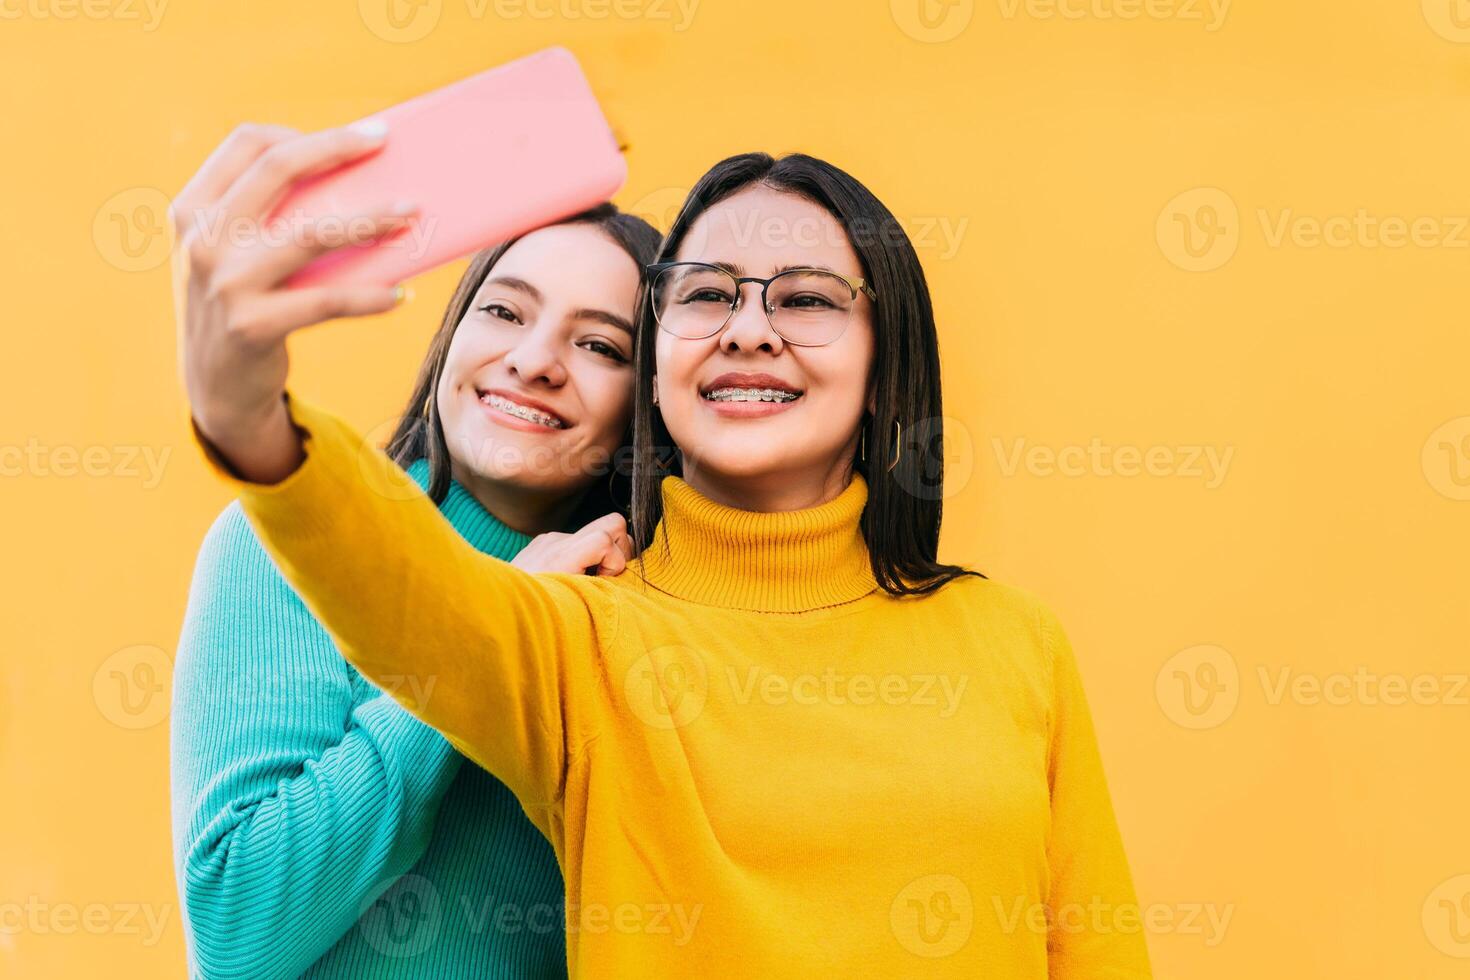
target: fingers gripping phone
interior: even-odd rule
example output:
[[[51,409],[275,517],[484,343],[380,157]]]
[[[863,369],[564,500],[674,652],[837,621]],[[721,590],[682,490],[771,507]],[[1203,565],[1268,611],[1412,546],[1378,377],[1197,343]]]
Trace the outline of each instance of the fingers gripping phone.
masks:
[[[564,48],[549,48],[366,117],[387,124],[386,144],[374,155],[299,183],[273,212],[279,220],[347,218],[406,200],[420,208],[410,227],[386,240],[346,245],[313,261],[288,279],[289,287],[353,284],[390,285],[503,240],[556,221],[608,200],[626,180],[626,165],[615,138],[574,56]]]

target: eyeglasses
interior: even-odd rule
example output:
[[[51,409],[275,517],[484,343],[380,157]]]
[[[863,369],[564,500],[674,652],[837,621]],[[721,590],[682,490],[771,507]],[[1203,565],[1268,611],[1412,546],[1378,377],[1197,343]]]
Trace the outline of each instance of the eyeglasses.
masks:
[[[723,329],[742,304],[742,285],[753,282],[761,285],[761,303],[771,327],[785,342],[797,346],[824,346],[837,340],[845,331],[860,292],[876,301],[876,292],[861,278],[852,279],[829,271],[804,268],[790,269],[770,278],[738,277],[718,266],[695,262],[674,262],[647,265],[655,318],[660,327],[676,337],[695,340],[708,338]]]

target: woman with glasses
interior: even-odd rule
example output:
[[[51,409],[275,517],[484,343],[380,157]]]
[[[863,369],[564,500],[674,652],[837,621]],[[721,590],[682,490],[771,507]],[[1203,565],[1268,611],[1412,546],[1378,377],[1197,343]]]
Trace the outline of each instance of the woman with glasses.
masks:
[[[936,558],[940,524],[939,461],[915,445],[935,437],[941,412],[937,342],[927,287],[915,253],[890,212],[855,178],[813,157],[745,154],[720,162],[693,188],[650,273],[635,357],[633,559],[620,575],[578,573],[614,562],[623,542],[616,518],[543,545],[565,572],[533,575],[476,553],[445,531],[426,500],[386,501],[368,488],[393,468],[332,415],[291,398],[262,364],[282,357],[279,339],[260,343],[264,354],[221,356],[223,339],[185,311],[195,417],[206,449],[230,469],[267,546],[367,677],[435,677],[434,697],[399,699],[509,786],[556,849],[566,877],[569,969],[575,977],[1149,977],[1135,899],[1073,653],[1054,615],[1028,595]]]

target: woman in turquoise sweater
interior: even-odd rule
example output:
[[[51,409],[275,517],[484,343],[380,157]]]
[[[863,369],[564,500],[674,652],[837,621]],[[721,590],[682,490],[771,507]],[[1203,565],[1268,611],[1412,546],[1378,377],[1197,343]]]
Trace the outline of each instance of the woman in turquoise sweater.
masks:
[[[294,977],[564,978],[563,882],[552,850],[502,783],[458,755],[443,738],[354,671],[272,563],[234,503],[209,530],[198,561],[174,676],[172,768],[175,861],[193,977],[258,979]],[[626,501],[626,482],[609,463],[626,438],[631,409],[631,329],[641,268],[656,252],[659,234],[646,224],[607,205],[476,256],[451,301],[389,449],[465,540],[484,553],[510,561],[536,533],[573,527]],[[269,152],[278,131],[246,128],[221,147],[179,198],[207,208],[210,183]],[[433,680],[405,679],[426,699]]]

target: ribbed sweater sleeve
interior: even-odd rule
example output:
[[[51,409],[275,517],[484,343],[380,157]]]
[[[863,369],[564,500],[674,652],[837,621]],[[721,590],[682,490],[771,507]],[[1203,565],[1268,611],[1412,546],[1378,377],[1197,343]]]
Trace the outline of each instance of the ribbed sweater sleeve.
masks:
[[[531,574],[472,548],[388,458],[335,416],[298,401],[291,401],[292,420],[306,435],[306,461],[281,483],[265,486],[234,480],[221,465],[219,472],[239,490],[242,507],[277,566],[336,640],[343,655],[368,678],[387,687],[406,708],[444,734],[465,755],[501,780],[520,800],[533,822],[552,837],[550,810],[562,802],[568,758],[591,737],[589,713],[602,704],[597,671],[601,646],[617,628],[617,606],[604,582],[581,575]]]
[[[193,975],[218,978],[286,978],[300,975],[350,930],[368,904],[417,861],[428,844],[437,808],[463,761],[441,736],[381,693],[354,706],[355,679],[326,633],[277,571],[236,504],[230,506],[210,529],[198,560],[175,668],[171,756],[175,858]]]
[[[1052,686],[1048,775],[1052,816],[1047,846],[1048,886],[1048,974],[1051,980],[1147,980],[1151,975],[1140,910],[1106,781],[1091,714],[1072,647],[1054,613],[1040,606],[1039,621],[1044,647],[1049,655]]]

